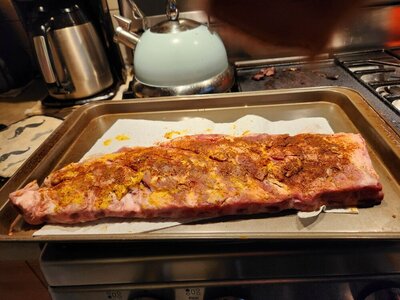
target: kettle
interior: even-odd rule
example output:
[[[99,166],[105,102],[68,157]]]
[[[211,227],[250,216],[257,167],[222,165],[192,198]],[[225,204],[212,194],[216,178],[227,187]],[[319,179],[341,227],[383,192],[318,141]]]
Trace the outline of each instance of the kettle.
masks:
[[[48,88],[50,96],[60,100],[75,100],[89,97],[99,93],[109,87],[113,84],[113,77],[103,47],[97,34],[92,24],[83,13],[79,6],[75,5],[55,9],[48,11],[42,6],[39,7],[39,17],[34,27],[33,40],[34,47],[41,72]]]
[[[119,25],[115,30],[114,40],[134,50],[134,72],[135,76],[132,88],[136,97],[167,96],[227,92],[232,87],[234,80],[233,67],[229,64],[225,47],[218,34],[205,25],[190,19],[179,18],[179,11],[174,0],[167,1],[166,15],[168,19],[149,28],[144,16],[133,0],[129,0],[135,19],[141,19],[145,30],[141,36],[131,30],[132,20],[118,15],[114,16]]]

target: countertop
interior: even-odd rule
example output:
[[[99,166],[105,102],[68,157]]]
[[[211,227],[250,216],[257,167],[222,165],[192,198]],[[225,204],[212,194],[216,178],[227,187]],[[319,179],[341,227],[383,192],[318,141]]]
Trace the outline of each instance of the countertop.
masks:
[[[0,123],[9,126],[9,125],[22,120],[30,116],[37,115],[41,115],[41,114],[55,117],[63,119],[73,111],[74,107],[62,108],[46,108],[42,106],[40,101],[47,96],[47,88],[43,81],[39,79],[32,80],[26,87],[24,87],[16,97],[12,95],[8,96],[3,94],[0,98]]]
[[[0,144],[0,163],[1,167],[0,174],[0,189],[8,180],[8,179],[19,167],[37,148],[51,133],[65,119],[77,108],[82,105],[60,108],[47,107],[43,106],[41,101],[48,95],[45,83],[39,78],[33,80],[25,87],[0,95],[0,139],[2,146]],[[122,99],[122,93],[127,89],[127,83],[120,85],[114,97],[108,101],[117,101]],[[128,74],[126,83],[133,77]],[[29,141],[25,141],[28,137]]]
[[[22,120],[30,116],[37,115],[46,115],[64,119],[75,109],[80,106],[61,108],[46,108],[41,105],[41,100],[47,96],[47,87],[41,79],[35,79],[19,91],[15,91],[7,96],[3,94],[0,98],[0,124],[8,126],[14,123]],[[13,243],[0,243],[0,257],[4,260],[36,260],[40,254],[40,246],[36,243],[18,243],[18,247]],[[125,84],[120,86],[119,90],[111,101],[116,101],[122,99],[122,92],[127,88],[127,84]],[[2,187],[0,179],[0,189]]]
[[[44,98],[47,94],[46,85],[40,80],[34,80],[26,86],[17,96],[9,93],[8,95],[3,94],[0,98],[0,123],[8,126],[9,125],[23,119],[27,117],[26,112],[28,110],[35,106],[37,102]]]
[[[45,83],[40,79],[34,79],[25,87],[21,89],[20,93],[16,96],[10,93],[10,95],[0,95],[0,124],[9,125],[33,115],[45,115],[64,119],[74,110],[79,106],[60,108],[52,108],[41,106],[41,100],[47,96],[47,89]],[[121,100],[123,91],[127,89],[128,83],[133,76],[129,75],[127,81],[120,86],[115,96],[109,101],[114,101]]]

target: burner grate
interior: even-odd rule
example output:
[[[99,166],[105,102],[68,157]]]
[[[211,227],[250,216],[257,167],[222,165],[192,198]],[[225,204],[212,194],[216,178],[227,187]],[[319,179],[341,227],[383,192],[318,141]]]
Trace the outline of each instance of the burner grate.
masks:
[[[391,51],[382,50],[369,52],[337,55],[335,60],[359,81],[367,87],[393,110],[398,114],[400,114],[400,107],[399,103],[400,97],[400,50],[395,49]]]

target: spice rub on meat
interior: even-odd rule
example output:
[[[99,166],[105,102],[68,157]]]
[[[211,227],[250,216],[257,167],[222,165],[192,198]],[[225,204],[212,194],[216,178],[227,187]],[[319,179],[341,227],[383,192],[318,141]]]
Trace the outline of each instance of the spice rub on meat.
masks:
[[[292,209],[303,211],[314,211],[324,204],[333,207],[368,206],[379,204],[383,198],[382,187],[374,170],[363,138],[357,134],[340,133],[329,135],[320,134],[278,135],[259,134],[236,137],[221,135],[198,135],[181,137],[156,146],[127,148],[118,152],[80,163],[73,163],[49,175],[41,188],[35,181],[10,195],[10,199],[23,215],[26,221],[32,224],[48,223],[79,223],[107,217],[142,218],[191,218],[271,212]]]

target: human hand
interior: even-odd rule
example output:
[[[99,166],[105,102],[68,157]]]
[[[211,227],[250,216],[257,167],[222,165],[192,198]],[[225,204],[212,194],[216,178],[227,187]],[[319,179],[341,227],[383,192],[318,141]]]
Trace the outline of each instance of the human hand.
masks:
[[[322,52],[329,42],[334,32],[340,24],[350,16],[354,17],[362,1],[363,0],[207,0],[204,9],[212,16],[229,25],[228,29],[231,33],[235,31],[237,35],[238,41],[249,43],[259,39],[259,43],[265,43],[276,46],[295,47],[305,49],[312,55]]]

